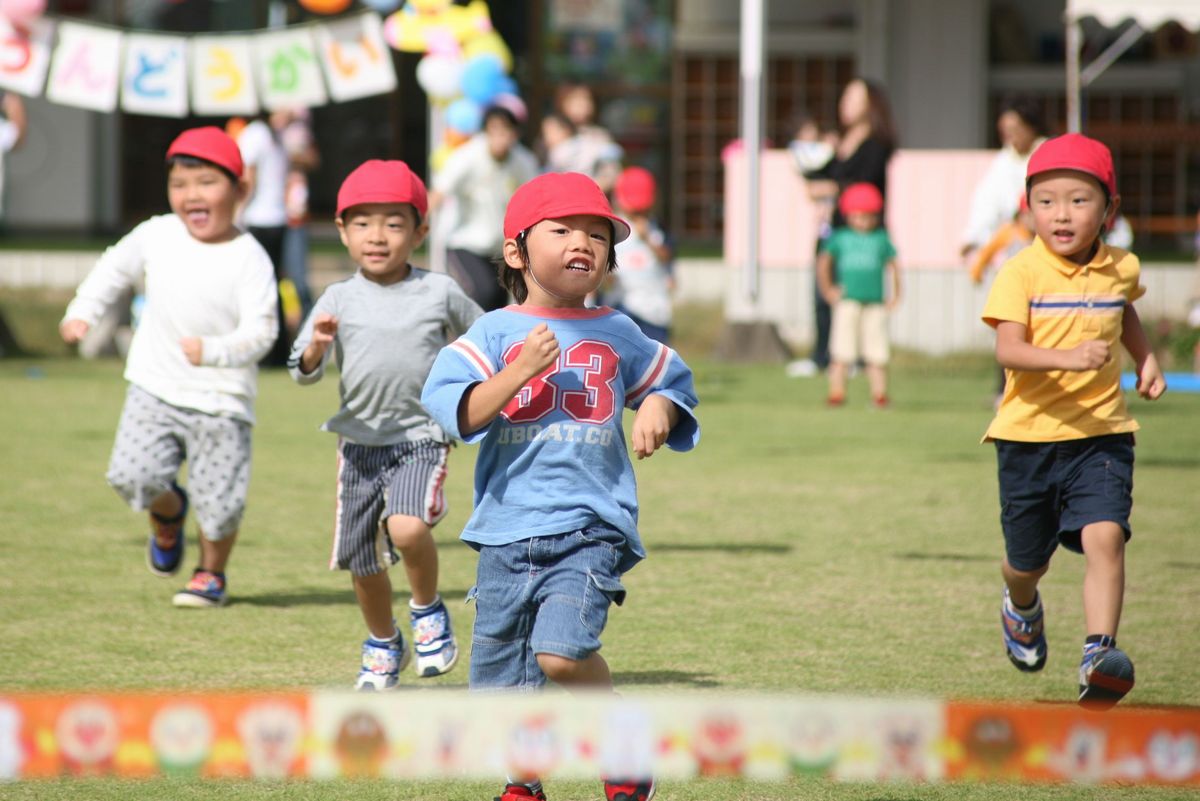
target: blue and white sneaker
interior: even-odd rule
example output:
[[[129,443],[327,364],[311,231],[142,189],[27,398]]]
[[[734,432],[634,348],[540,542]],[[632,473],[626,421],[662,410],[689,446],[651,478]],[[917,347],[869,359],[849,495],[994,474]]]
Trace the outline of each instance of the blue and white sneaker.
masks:
[[[410,609],[410,619],[412,627],[416,657],[415,671],[419,677],[433,677],[447,673],[455,666],[458,656],[457,644],[452,631],[449,615],[444,603],[440,597],[430,608],[419,610]]]
[[[182,504],[179,514],[171,518],[165,518],[151,512],[150,519],[152,528],[147,547],[147,565],[151,572],[160,577],[170,577],[178,572],[184,555],[185,539],[184,521],[188,512],[189,505],[187,492],[173,482],[171,487],[180,497]],[[165,547],[160,542],[168,543]]]
[[[1079,676],[1079,704],[1093,710],[1105,710],[1111,708],[1133,688],[1135,681],[1134,668],[1129,656],[1116,647],[1115,638],[1105,637],[1099,642],[1085,645]]]
[[[397,686],[400,672],[408,665],[411,655],[403,638],[398,629],[395,637],[386,643],[369,638],[362,643],[362,664],[355,686],[355,690],[370,692],[385,691],[393,689]]]
[[[1027,617],[1018,612],[1013,605],[1006,587],[1002,607],[1002,627],[1006,654],[1015,667],[1024,672],[1033,672],[1040,671],[1046,663],[1048,650],[1046,639],[1044,635],[1043,612],[1040,593],[1037,597],[1033,614]]]

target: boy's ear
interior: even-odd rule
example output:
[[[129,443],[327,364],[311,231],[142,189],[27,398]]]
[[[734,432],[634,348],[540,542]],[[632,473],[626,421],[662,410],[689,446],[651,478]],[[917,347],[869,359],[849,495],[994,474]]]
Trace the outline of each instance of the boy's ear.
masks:
[[[345,227],[345,223],[342,217],[339,216],[335,218],[335,222],[339,235],[340,240],[345,247],[349,246]]]
[[[514,269],[526,269],[526,265],[521,255],[520,248],[515,239],[505,239],[503,245],[503,258],[507,266]]]
[[[427,219],[421,222],[414,230],[413,243],[413,249],[419,248],[425,240],[429,232],[429,223]]]
[[[1121,204],[1121,195],[1114,195],[1110,200],[1106,211],[1105,220],[1106,225],[1111,224],[1112,220],[1115,219]]]

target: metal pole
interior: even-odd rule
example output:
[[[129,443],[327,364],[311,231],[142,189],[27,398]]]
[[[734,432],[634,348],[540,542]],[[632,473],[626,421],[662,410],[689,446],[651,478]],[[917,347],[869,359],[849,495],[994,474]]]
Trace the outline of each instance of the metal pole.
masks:
[[[764,0],[741,0],[740,56],[741,108],[740,133],[745,154],[746,184],[746,239],[743,268],[745,286],[751,300],[757,299],[759,287],[760,185],[760,152],[762,136],[762,90],[764,23]]]
[[[1068,8],[1066,26],[1066,89],[1067,123],[1068,132],[1079,133],[1082,128],[1081,97],[1082,87],[1080,71],[1080,64],[1082,41],[1081,27]]]
[[[446,273],[446,229],[440,222],[446,215],[439,214],[434,216],[427,238],[428,256],[428,268],[431,272]],[[432,185],[435,177],[433,171],[433,155],[445,135],[445,116],[443,107],[430,99],[428,106],[428,146],[429,184]],[[448,210],[448,199],[444,199],[441,210]]]

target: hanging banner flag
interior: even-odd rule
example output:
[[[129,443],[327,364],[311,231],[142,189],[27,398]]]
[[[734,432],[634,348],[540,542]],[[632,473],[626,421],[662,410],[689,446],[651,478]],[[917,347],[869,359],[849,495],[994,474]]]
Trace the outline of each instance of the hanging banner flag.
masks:
[[[378,15],[365,14],[358,17],[317,25],[317,36],[326,77],[332,98],[339,102],[390,92],[396,88],[397,81],[393,62],[382,32],[382,21]]]
[[[6,22],[0,22],[0,88],[28,96],[39,96],[43,89],[50,61],[51,47],[56,26],[54,21],[43,18],[36,20],[27,34],[16,30]]]
[[[130,113],[182,118],[188,115],[187,38],[181,37],[132,34],[126,37],[125,59],[121,93],[121,108]]]
[[[59,26],[58,41],[53,57],[46,89],[46,97],[54,102],[102,112],[112,112],[116,108],[120,77],[120,63],[122,34],[115,30],[63,21]]]
[[[292,30],[259,34],[253,40],[254,57],[262,105],[269,110],[315,107],[328,103],[318,53],[310,28],[299,28]]]
[[[244,36],[197,36],[192,38],[192,111],[197,116],[227,116],[234,115],[251,116],[258,113],[259,106],[254,83],[251,38]]]

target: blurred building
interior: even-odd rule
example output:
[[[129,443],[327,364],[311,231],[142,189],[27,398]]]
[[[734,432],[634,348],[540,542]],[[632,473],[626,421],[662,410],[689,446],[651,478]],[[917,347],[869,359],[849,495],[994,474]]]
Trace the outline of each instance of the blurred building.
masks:
[[[857,74],[872,78],[886,86],[898,120],[903,148],[985,148],[998,146],[993,123],[997,106],[1009,92],[1039,97],[1053,133],[1065,130],[1064,0],[767,0],[765,135],[776,145],[786,144],[797,116],[806,112],[831,127],[841,86]],[[718,242],[723,222],[721,150],[737,133],[739,3],[727,0],[490,0],[494,22],[518,58],[515,75],[530,105],[532,133],[562,79],[584,80],[594,87],[604,123],[621,141],[629,161],[649,167],[661,176],[667,223],[682,241]],[[1125,209],[1142,247],[1183,248],[1200,204],[1200,38],[1174,24],[1148,33],[1084,93],[1084,130],[1109,142],[1116,156]],[[30,145],[9,158],[9,228],[115,232],[164,207],[161,153],[184,122],[121,114],[100,115],[33,100]],[[315,109],[314,118],[324,161],[313,182],[315,212],[330,214],[339,178],[364,157],[395,157],[423,165],[428,149],[425,99],[415,80],[416,55],[396,53],[400,87],[390,96]],[[295,0],[50,0],[50,12],[128,28],[183,32],[246,30],[313,19]],[[1085,23],[1085,63],[1122,32]]]

